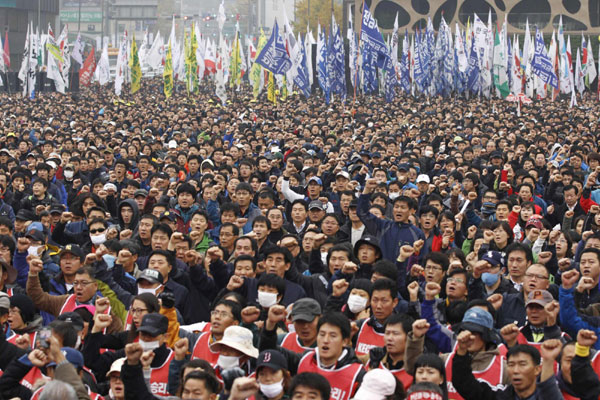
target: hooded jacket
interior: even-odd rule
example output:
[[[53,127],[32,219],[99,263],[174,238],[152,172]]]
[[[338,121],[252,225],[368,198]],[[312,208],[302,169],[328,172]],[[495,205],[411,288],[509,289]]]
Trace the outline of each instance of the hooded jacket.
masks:
[[[137,232],[137,230],[139,219],[139,211],[137,203],[132,199],[126,199],[119,203],[118,208],[118,221],[119,225],[122,230],[129,229],[135,233]],[[130,224],[125,224],[122,217],[122,208],[126,205],[131,207],[133,211],[133,215]]]

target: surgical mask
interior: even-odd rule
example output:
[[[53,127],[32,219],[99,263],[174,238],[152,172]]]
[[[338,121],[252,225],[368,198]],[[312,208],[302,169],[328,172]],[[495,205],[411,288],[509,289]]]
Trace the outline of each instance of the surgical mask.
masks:
[[[320,253],[321,255],[321,260],[324,265],[327,265],[327,257],[328,253],[326,252],[322,252]]]
[[[352,313],[359,313],[366,309],[367,301],[367,299],[363,297],[356,295],[349,295],[347,303],[349,308]]]
[[[389,197],[392,201],[393,200],[399,197],[400,195],[400,193],[398,192],[391,192],[389,193]]]
[[[433,151],[429,150],[428,150],[424,152],[424,155],[427,157],[432,157],[433,155]]]
[[[237,367],[239,366],[239,358],[241,357],[219,355],[217,362],[217,365],[223,370],[230,368]]]
[[[142,347],[143,351],[145,352],[153,350],[159,347],[160,345],[158,340],[152,341],[144,341],[140,339],[139,342]]]
[[[259,385],[260,387],[260,391],[268,398],[273,398],[279,395],[283,390],[283,378],[281,381],[271,384],[264,384],[260,383]]]
[[[91,240],[93,244],[97,246],[102,244],[107,241],[105,232],[100,234],[96,235],[90,235]]]
[[[39,249],[43,246],[39,245],[31,245],[28,249],[28,255],[34,256],[35,257],[39,257],[40,254]]]
[[[114,267],[116,260],[116,256],[109,254],[104,254],[102,257],[109,269],[112,269]]]
[[[269,308],[274,305],[277,304],[277,294],[275,293],[270,293],[262,291],[258,291],[258,303],[264,308]]]
[[[143,293],[150,293],[155,296],[157,296],[157,291],[163,286],[161,285],[157,286],[159,287],[153,288],[142,288],[138,286],[138,295],[142,294]]]
[[[499,279],[499,273],[492,273],[484,272],[481,277],[482,281],[486,286],[490,287],[494,285]]]
[[[74,171],[69,170],[65,170],[64,169],[63,174],[66,179],[70,179],[73,178],[74,174]]]

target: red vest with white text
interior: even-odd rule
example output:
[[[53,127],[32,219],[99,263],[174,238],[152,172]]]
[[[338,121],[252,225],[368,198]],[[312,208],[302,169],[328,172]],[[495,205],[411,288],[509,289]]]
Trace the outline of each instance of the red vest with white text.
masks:
[[[473,371],[473,375],[478,381],[485,382],[490,385],[491,388],[495,388],[502,389],[504,386],[502,381],[504,364],[504,357],[500,355],[496,355],[485,369],[481,371]],[[447,358],[445,365],[448,391],[448,399],[463,400],[463,396],[460,396],[452,384],[452,361],[455,354],[453,351]]]
[[[219,356],[219,352],[213,352],[210,348],[210,339],[211,335],[209,331],[201,335],[196,342],[192,351],[192,359],[203,359],[210,363],[213,368],[217,365],[217,361]]]
[[[167,389],[168,383],[169,366],[175,355],[173,350],[169,349],[170,353],[163,364],[160,366],[155,368],[151,368],[150,383],[150,388],[153,395],[162,396],[169,396],[169,393]]]
[[[298,354],[301,354],[308,350],[312,350],[314,348],[302,346],[299,340],[296,332],[291,332],[286,334],[282,341],[280,346],[284,348],[294,352]]]
[[[355,351],[357,356],[365,355],[369,354],[371,348],[384,346],[384,335],[376,332],[373,327],[368,324],[368,321],[365,321],[362,325],[357,338]]]
[[[311,372],[316,373],[326,378],[330,384],[331,388],[330,400],[348,400],[353,397],[355,391],[358,386],[356,381],[359,374],[363,369],[362,363],[354,363],[346,365],[340,368],[330,370],[321,368],[318,364],[315,351],[311,351],[302,357],[298,366],[298,373],[307,372]]]

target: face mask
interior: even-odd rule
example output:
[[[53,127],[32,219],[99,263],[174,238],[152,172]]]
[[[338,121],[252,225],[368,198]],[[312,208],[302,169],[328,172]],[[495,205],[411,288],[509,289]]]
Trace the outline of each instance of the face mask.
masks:
[[[321,260],[324,265],[327,265],[327,254],[329,253],[325,252],[326,253],[321,252],[320,255],[321,253]]]
[[[105,233],[100,233],[102,234],[95,235],[91,235],[90,237],[93,244],[97,246],[103,244],[105,241],[106,243],[106,237]]]
[[[163,286],[161,285],[157,286],[159,287],[153,288],[140,288],[138,285],[138,295],[142,294],[143,293],[150,293],[155,296],[157,295],[157,291]]]
[[[393,200],[399,197],[400,195],[400,193],[398,192],[391,192],[389,193],[389,197],[392,201]]]
[[[104,254],[102,257],[109,269],[112,269],[114,267],[116,259],[116,256],[109,254]]]
[[[30,246],[28,249],[28,255],[34,256],[37,257],[39,256],[39,249],[43,246],[39,245],[35,245],[37,246]]]
[[[224,370],[229,368],[238,367],[239,365],[239,357],[233,356],[229,356],[219,355],[217,362],[217,365],[222,369]]]
[[[158,340],[154,341],[144,341],[140,339],[139,342],[142,347],[144,352],[150,351],[155,349],[159,347],[160,345]]]
[[[482,274],[481,278],[484,284],[489,287],[493,286],[499,279],[499,273],[490,273],[486,272]]]
[[[258,303],[264,308],[268,308],[276,304],[277,302],[277,294],[273,293],[270,293],[262,291],[258,291]]]
[[[77,349],[79,349],[82,343],[81,338],[78,334],[76,344],[74,348]]]
[[[433,151],[425,151],[424,154],[427,157],[432,157],[433,155]]]
[[[349,308],[352,313],[358,313],[363,311],[366,307],[367,303],[367,299],[363,297],[356,295],[350,295],[347,302]]]
[[[260,388],[260,391],[268,398],[273,398],[279,395],[283,390],[283,378],[281,381],[271,384],[259,384]]]
[[[63,174],[66,179],[70,179],[73,178],[74,174],[74,172],[69,170],[65,170],[64,169]]]

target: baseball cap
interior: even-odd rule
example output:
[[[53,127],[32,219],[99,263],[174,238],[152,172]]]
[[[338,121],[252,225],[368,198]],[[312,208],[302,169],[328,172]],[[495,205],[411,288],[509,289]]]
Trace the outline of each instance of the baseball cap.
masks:
[[[134,193],[134,198],[140,196],[147,197],[148,195],[148,191],[144,189],[137,189]]]
[[[407,163],[402,163],[398,165],[398,170],[408,171],[410,167],[411,166]]]
[[[41,228],[41,229],[37,227],[38,223],[41,227],[41,224],[36,222],[35,222],[30,225],[25,235],[25,237],[36,241],[44,243],[46,240],[46,235],[43,230],[43,228]],[[36,225],[36,226],[30,229],[31,225]]]
[[[160,216],[159,221],[165,218],[169,219],[169,221],[174,222],[175,222],[175,214],[169,211],[164,211]]]
[[[106,183],[103,188],[104,191],[112,190],[116,192],[117,190],[117,188],[115,184],[108,182],[110,183]]]
[[[363,380],[353,399],[360,400],[384,400],[395,393],[396,387],[396,379],[390,371],[381,368],[377,368],[369,371],[364,375]]]
[[[307,182],[306,186],[307,186],[311,183],[314,182],[321,186],[322,186],[322,181],[319,177],[313,176]]]
[[[78,245],[74,244],[68,244],[60,251],[59,256],[60,257],[67,253],[70,253],[78,257],[82,260],[85,258],[84,252],[83,251]]]
[[[482,256],[482,260],[484,260],[488,262],[493,266],[499,266],[497,265],[503,266],[504,262],[504,260],[501,252],[495,251],[488,251]]]
[[[421,174],[417,177],[416,182],[416,183],[420,183],[423,182],[429,184],[430,182],[430,178],[428,175],[424,174]]]
[[[502,153],[499,151],[495,150],[490,153],[490,158],[503,158]]]
[[[359,249],[363,244],[367,244],[375,248],[379,253],[380,254],[382,254],[379,242],[376,237],[375,237],[371,235],[365,235],[365,236],[358,240],[354,246],[354,253],[356,257]]]
[[[310,298],[303,298],[298,300],[293,304],[291,314],[291,318],[292,322],[301,321],[305,321],[309,322],[314,320],[317,316],[321,315],[322,311],[320,304],[314,299]]]
[[[77,368],[83,368],[84,366],[84,359],[82,354],[78,350],[68,347],[62,347],[61,351],[69,363],[70,363]]]
[[[76,331],[82,331],[84,327],[84,323],[83,319],[78,313],[74,312],[67,312],[62,314],[57,317],[57,320],[71,323],[73,327]]]
[[[266,350],[260,353],[257,359],[256,370],[262,367],[268,367],[276,371],[287,369],[287,363],[285,358],[280,351],[269,349],[271,350]]]
[[[473,332],[486,333],[493,328],[493,319],[490,313],[478,307],[473,307],[467,310],[460,325],[461,330],[468,330]]]
[[[119,372],[118,373],[120,374],[122,367],[127,359],[124,357],[116,360],[112,363],[110,368],[108,372],[106,373],[106,377],[110,377],[111,374]]]
[[[349,180],[351,179],[351,178],[348,172],[344,171],[341,171],[336,174],[336,178],[339,177],[343,177]]]
[[[314,209],[318,209],[324,211],[326,211],[326,205],[324,204],[319,200],[314,200],[310,202],[308,209],[310,210]]]
[[[135,282],[139,282],[141,280],[145,280],[151,283],[157,283],[162,284],[164,280],[162,274],[158,271],[147,268],[141,272],[141,273]]]
[[[167,317],[161,314],[157,313],[150,313],[143,316],[141,325],[138,329],[139,333],[140,332],[146,333],[154,337],[167,332],[168,328],[168,321]]]
[[[176,149],[178,145],[177,144],[176,140],[170,140],[168,143],[168,148],[171,149]]]
[[[540,230],[544,229],[543,228],[543,225],[541,221],[537,218],[532,217],[527,221],[526,226],[526,228],[532,226]]]
[[[29,221],[35,219],[35,217],[32,211],[25,209],[20,209],[17,213],[15,217],[17,219],[25,221]]]
[[[526,307],[532,304],[536,304],[542,307],[550,303],[554,300],[553,296],[546,290],[535,290],[530,292],[527,298]]]

